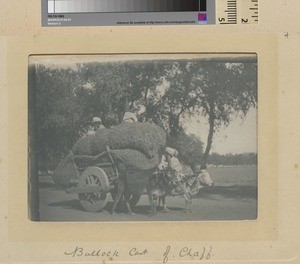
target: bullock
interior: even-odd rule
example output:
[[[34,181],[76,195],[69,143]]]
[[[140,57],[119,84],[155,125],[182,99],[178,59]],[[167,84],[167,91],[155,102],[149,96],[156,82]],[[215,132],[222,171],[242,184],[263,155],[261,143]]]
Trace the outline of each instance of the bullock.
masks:
[[[207,170],[202,170],[194,174],[186,175],[183,180],[182,183],[188,191],[190,195],[186,195],[177,185],[172,184],[172,180],[167,170],[158,170],[155,168],[147,170],[129,170],[124,164],[120,163],[118,164],[119,176],[117,186],[117,191],[112,211],[114,214],[117,204],[123,196],[126,207],[129,214],[133,214],[130,204],[130,198],[134,195],[141,195],[147,193],[148,195],[150,206],[150,214],[154,216],[157,212],[157,206],[160,206],[161,201],[165,212],[167,209],[165,201],[167,195],[178,196],[184,196],[186,205],[186,212],[191,212],[191,204],[192,202],[191,197],[199,192],[199,190],[205,186],[212,186],[213,182]]]
[[[152,210],[153,204],[153,197],[152,193],[153,191],[152,180],[151,180],[156,170],[156,168],[145,170],[128,169],[122,162],[116,164],[117,165],[119,176],[117,181],[117,185],[116,192],[114,195],[114,202],[111,213],[114,214],[117,206],[121,199],[123,198],[127,210],[129,214],[133,214],[130,203],[131,205],[130,198],[133,196],[137,196],[147,193],[148,195],[150,204]]]
[[[200,189],[208,186],[212,186],[215,184],[206,169],[202,169],[194,174],[187,175],[183,178],[182,183],[188,192],[189,196],[186,195],[181,189],[171,185],[170,182],[171,181],[168,173],[164,173],[160,172],[160,177],[161,181],[160,185],[161,187],[158,193],[159,193],[158,198],[159,198],[158,203],[158,207],[159,209],[162,202],[163,212],[171,211],[166,207],[166,196],[179,196],[183,195],[185,199],[186,207],[186,212],[192,212],[191,206],[192,202],[192,197],[198,193]]]

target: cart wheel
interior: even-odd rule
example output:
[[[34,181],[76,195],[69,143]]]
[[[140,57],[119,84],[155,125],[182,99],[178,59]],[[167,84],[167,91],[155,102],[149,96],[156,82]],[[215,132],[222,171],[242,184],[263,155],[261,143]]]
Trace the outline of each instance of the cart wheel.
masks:
[[[108,178],[106,174],[101,168],[93,166],[94,167],[90,167],[86,168],[80,177],[78,182],[79,186],[79,187],[100,186],[105,188],[109,187],[109,182]],[[97,193],[79,193],[79,200],[81,204],[86,211],[95,212],[102,210],[105,206],[107,202],[107,192],[101,192]]]

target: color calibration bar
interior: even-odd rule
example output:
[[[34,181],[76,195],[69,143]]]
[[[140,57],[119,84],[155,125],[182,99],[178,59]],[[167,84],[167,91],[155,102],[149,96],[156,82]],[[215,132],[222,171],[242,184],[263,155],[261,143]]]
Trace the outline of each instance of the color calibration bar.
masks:
[[[94,13],[101,12],[105,13],[109,12],[114,13],[145,12],[193,12],[206,11],[206,0],[140,0],[48,0],[48,13],[50,14],[65,13],[63,14],[74,13]]]
[[[123,25],[193,25],[210,25],[217,24],[221,25],[232,24],[257,24],[259,20],[259,7],[258,0],[42,0],[42,26],[100,26]]]
[[[123,25],[189,25],[194,24],[198,25],[215,24],[216,14],[215,0],[42,0],[42,26],[100,26]]]

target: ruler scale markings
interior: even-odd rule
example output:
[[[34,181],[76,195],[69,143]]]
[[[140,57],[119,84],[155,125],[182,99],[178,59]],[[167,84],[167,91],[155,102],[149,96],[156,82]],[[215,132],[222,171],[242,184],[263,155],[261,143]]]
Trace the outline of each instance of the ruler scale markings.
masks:
[[[227,10],[225,11],[229,11],[227,13],[227,20],[229,23],[236,24],[237,21],[236,12],[237,5],[236,0],[228,0],[227,3]]]
[[[220,24],[257,24],[258,22],[259,9],[258,8],[258,0],[216,0],[217,6],[217,23]]]

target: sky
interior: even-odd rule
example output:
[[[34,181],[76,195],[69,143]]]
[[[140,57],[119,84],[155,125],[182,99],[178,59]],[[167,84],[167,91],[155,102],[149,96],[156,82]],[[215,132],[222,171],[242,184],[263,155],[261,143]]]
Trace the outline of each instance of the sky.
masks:
[[[254,108],[249,110],[248,114],[244,120],[236,119],[231,122],[228,127],[221,127],[219,131],[215,132],[211,152],[216,152],[220,154],[232,153],[233,154],[238,154],[246,152],[257,152],[257,110],[258,109]],[[209,127],[207,119],[201,116],[183,120],[183,123],[186,130],[187,134],[193,134],[200,138],[203,143],[204,141],[204,149],[206,145]]]

